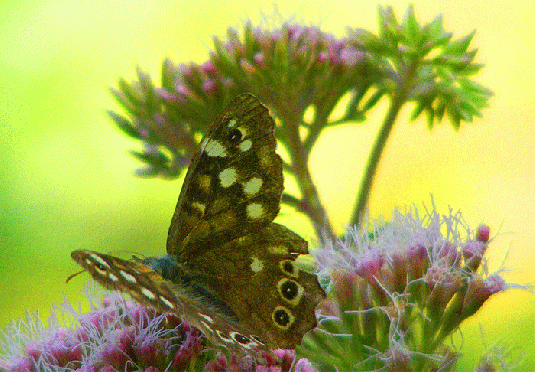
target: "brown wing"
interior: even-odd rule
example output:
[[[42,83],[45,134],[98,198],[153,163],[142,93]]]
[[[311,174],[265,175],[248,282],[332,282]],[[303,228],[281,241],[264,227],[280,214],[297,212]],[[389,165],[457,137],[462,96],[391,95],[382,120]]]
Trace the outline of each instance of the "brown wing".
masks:
[[[196,327],[209,339],[216,345],[226,348],[235,354],[243,355],[252,354],[259,350],[270,352],[266,345],[249,331],[212,307],[200,298],[186,295],[182,288],[164,279],[157,273],[147,266],[135,261],[129,261],[91,251],[79,250],[71,253],[71,257],[87,271],[96,281],[107,289],[120,291],[129,295],[144,306],[149,306],[163,313],[172,313],[183,318],[190,324]]]
[[[316,326],[315,310],[318,303],[326,297],[318,282],[316,276],[299,269],[295,262],[298,255],[308,253],[307,242],[287,228],[273,222],[261,231],[237,239],[214,249],[190,262],[187,267],[191,275],[203,285],[212,290],[217,298],[223,301],[237,317],[240,324],[262,339],[270,348],[293,348],[300,343],[304,334]]]
[[[201,143],[201,152],[194,157],[186,175],[169,230],[167,244],[167,252],[185,262],[205,251],[260,229],[273,220],[279,212],[280,199],[283,188],[282,162],[279,156],[275,153],[276,141],[273,133],[275,124],[266,107],[255,97],[248,93],[237,97],[222,111]]]

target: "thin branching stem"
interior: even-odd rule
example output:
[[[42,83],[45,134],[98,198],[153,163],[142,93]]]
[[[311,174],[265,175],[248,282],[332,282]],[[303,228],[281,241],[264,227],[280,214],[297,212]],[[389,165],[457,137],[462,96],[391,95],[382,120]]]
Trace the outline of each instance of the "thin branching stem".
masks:
[[[303,202],[300,209],[309,217],[313,224],[318,237],[325,237],[329,239],[335,238],[334,232],[331,225],[324,208],[321,203],[317,190],[313,182],[308,168],[307,155],[300,137],[299,130],[299,125],[301,118],[296,115],[293,110],[288,110],[284,115],[283,121],[285,122],[286,134],[288,141],[288,148],[290,155],[293,172],[301,192]]]
[[[388,113],[382,125],[368,161],[362,183],[359,192],[355,208],[351,219],[350,224],[359,226],[363,215],[369,200],[369,196],[375,175],[385,146],[400,110],[405,102],[413,82],[419,63],[419,58],[414,58],[405,72],[402,72],[402,79],[395,94],[392,99]]]

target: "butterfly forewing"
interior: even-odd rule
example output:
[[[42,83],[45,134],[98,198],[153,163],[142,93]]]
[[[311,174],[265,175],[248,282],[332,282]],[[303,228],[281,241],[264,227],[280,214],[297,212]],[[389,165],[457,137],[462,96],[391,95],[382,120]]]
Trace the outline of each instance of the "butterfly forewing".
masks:
[[[195,326],[209,339],[216,345],[223,345],[235,354],[248,354],[260,350],[269,351],[265,344],[258,339],[255,335],[239,324],[231,317],[222,314],[213,308],[206,299],[201,296],[194,296],[183,288],[170,281],[166,280],[150,267],[134,260],[124,260],[111,256],[91,251],[79,250],[71,253],[71,257],[79,264],[90,273],[95,280],[107,289],[120,291],[128,294],[138,302],[146,306],[151,307],[162,313],[171,313],[183,318],[191,325]]]
[[[91,251],[79,250],[71,253],[71,257],[89,273],[98,282],[107,289],[120,291],[130,295],[143,305],[150,306],[161,312],[168,312],[183,313],[182,304],[177,301],[176,295],[165,283],[161,276],[153,270],[146,266],[133,261],[127,261],[111,256]]]
[[[181,261],[186,261],[211,248],[260,229],[273,220],[278,213],[281,194],[283,189],[282,162],[279,156],[275,153],[276,141],[273,133],[275,124],[266,107],[261,104],[255,96],[244,94],[234,99],[220,115],[202,141],[200,153],[195,156],[188,170],[170,227],[167,244],[168,254],[181,256]]]

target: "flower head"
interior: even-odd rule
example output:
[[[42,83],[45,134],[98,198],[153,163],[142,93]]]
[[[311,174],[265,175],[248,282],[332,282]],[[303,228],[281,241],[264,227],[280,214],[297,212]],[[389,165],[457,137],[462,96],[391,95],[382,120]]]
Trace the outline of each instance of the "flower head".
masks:
[[[294,350],[274,350],[272,355],[265,354],[253,364],[251,357],[226,356],[220,352],[216,353],[206,346],[207,341],[196,328],[191,327],[188,323],[172,315],[158,313],[129,300],[125,300],[119,293],[102,292],[105,296],[99,300],[88,290],[93,310],[85,314],[78,313],[67,301],[55,310],[70,322],[70,327],[60,327],[55,315],[51,318],[49,327],[45,328],[37,317],[28,317],[27,321],[12,325],[4,332],[0,352],[0,370],[9,372],[60,371],[74,370],[85,372],[145,371],[151,372],[180,371],[191,369],[191,362],[207,371],[257,371],[284,372],[289,371],[295,358]],[[298,362],[296,371],[311,372],[316,371],[305,359]]]
[[[38,318],[29,317],[25,323],[13,324],[4,335],[3,357],[0,361],[0,369],[10,371],[56,371],[66,369],[79,369],[83,371],[111,371],[124,370],[128,366],[146,370],[151,367],[153,371],[164,371],[179,358],[185,365],[202,351],[202,335],[186,323],[170,315],[159,314],[133,302],[125,300],[116,293],[112,294],[108,293],[102,302],[101,306],[86,314],[79,314],[67,301],[55,310],[71,321],[70,328],[60,327],[55,316],[51,317],[49,328],[44,328]]]
[[[484,256],[488,242],[488,227],[480,226],[475,233],[467,226],[460,213],[441,215],[433,209],[422,215],[415,207],[406,213],[394,211],[391,221],[374,223],[362,228],[349,228],[344,239],[326,242],[324,247],[314,252],[321,282],[327,283],[332,298],[328,312],[323,310],[319,327],[305,338],[299,353],[316,365],[334,363],[340,369],[428,370],[452,371],[459,355],[442,343],[465,319],[471,316],[494,294],[507,289],[504,280],[497,274],[487,276]]]

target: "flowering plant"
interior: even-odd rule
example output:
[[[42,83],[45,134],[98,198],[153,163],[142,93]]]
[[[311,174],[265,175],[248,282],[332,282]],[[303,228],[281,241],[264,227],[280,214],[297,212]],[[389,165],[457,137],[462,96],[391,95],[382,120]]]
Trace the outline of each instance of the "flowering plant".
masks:
[[[143,142],[145,148],[142,152],[132,151],[134,155],[147,165],[137,173],[146,176],[178,177],[186,168],[192,155],[198,151],[200,138],[215,117],[233,97],[246,92],[254,94],[270,109],[278,121],[276,137],[287,156],[283,170],[295,179],[301,196],[283,193],[282,202],[307,216],[315,227],[318,236],[335,237],[331,224],[322,204],[308,168],[308,160],[312,149],[324,129],[353,121],[364,121],[368,112],[384,97],[389,99],[390,105],[370,156],[350,224],[358,225],[366,206],[373,179],[384,147],[400,110],[405,103],[414,103],[413,120],[425,113],[430,128],[447,116],[455,129],[479,115],[492,93],[469,78],[483,67],[474,62],[477,50],[468,49],[474,33],[457,40],[442,28],[442,19],[439,15],[430,23],[422,26],[417,22],[412,7],[408,10],[402,22],[398,21],[391,8],[379,8],[379,35],[360,29],[349,29],[347,38],[339,39],[314,27],[285,23],[280,28],[269,30],[246,23],[242,38],[236,30],[228,29],[226,41],[214,37],[214,50],[204,64],[175,65],[169,59],[163,62],[160,88],[155,87],[149,76],[138,70],[139,81],[130,83],[120,79],[119,89],[111,92],[129,115],[108,112],[118,126],[130,136]],[[346,104],[342,116],[334,120],[335,111],[341,102]]]
[[[422,217],[416,208],[404,214],[396,211],[390,222],[364,225],[363,217],[376,168],[401,107],[413,102],[412,120],[425,113],[429,129],[446,116],[455,129],[472,120],[488,102],[491,92],[469,78],[483,67],[473,62],[477,51],[468,49],[474,33],[456,40],[442,28],[442,17],[420,26],[411,7],[400,22],[390,8],[379,8],[379,35],[360,29],[349,29],[346,38],[339,39],[316,28],[287,22],[272,30],[246,24],[242,34],[229,28],[226,41],[214,37],[214,50],[205,64],[176,65],[166,59],[162,65],[161,87],[155,87],[149,77],[138,69],[138,82],[121,81],[112,93],[128,114],[108,113],[124,133],[143,142],[144,151],[131,153],[147,165],[137,173],[143,176],[179,177],[199,148],[199,140],[207,127],[233,96],[250,91],[270,108],[277,120],[277,138],[285,154],[284,171],[295,179],[300,196],[284,193],[281,201],[309,217],[324,245],[314,253],[318,274],[330,297],[319,310],[320,323],[295,351],[281,350],[260,360],[228,358],[213,349],[197,330],[180,320],[108,294],[88,315],[79,314],[67,302],[59,309],[76,325],[62,329],[54,318],[47,329],[36,318],[12,327],[4,333],[0,369],[12,371],[123,371],[234,371],[238,370],[277,371],[351,371],[452,371],[459,354],[444,341],[493,294],[509,288],[498,273],[488,274],[484,254],[490,241],[488,226],[480,226],[473,232],[458,213],[441,216],[434,208]],[[323,129],[351,121],[362,121],[384,96],[391,102],[369,158],[349,228],[341,240],[335,235],[308,169],[308,157]],[[493,361],[486,358],[480,370],[493,370]],[[345,112],[337,117],[334,112],[342,105]]]

